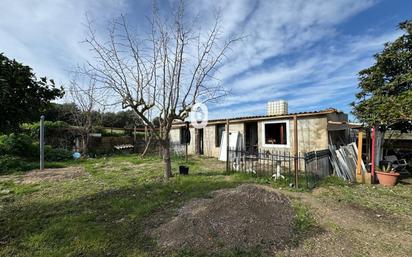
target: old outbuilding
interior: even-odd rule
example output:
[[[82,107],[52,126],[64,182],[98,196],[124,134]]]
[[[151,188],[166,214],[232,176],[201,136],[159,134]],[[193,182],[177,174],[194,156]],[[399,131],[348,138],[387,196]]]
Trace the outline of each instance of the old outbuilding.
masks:
[[[347,126],[344,125],[348,123],[348,115],[336,109],[328,109],[324,110],[293,113],[288,113],[287,102],[283,101],[268,102],[267,115],[238,117],[226,119],[217,119],[209,120],[206,127],[198,129],[190,125],[189,126],[190,135],[187,135],[186,124],[183,122],[177,122],[173,125],[170,136],[174,152],[179,153],[184,153],[187,140],[188,142],[188,153],[208,156],[213,157],[219,157],[226,141],[224,137],[227,124],[229,124],[229,130],[231,135],[235,135],[235,147],[244,150],[251,152],[265,150],[273,151],[274,150],[286,151],[292,153],[298,152],[303,153],[320,150],[327,149],[330,143],[334,144],[345,143],[349,140],[349,131]]]

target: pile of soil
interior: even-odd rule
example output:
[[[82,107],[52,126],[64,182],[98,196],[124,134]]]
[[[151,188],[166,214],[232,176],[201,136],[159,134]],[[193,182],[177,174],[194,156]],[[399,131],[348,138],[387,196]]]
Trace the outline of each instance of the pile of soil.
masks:
[[[294,214],[289,199],[282,194],[261,186],[251,185],[242,185],[236,188],[215,191],[210,199],[195,199],[180,209],[177,216],[170,221],[153,230],[150,235],[157,239],[159,245],[163,252],[174,251],[185,249],[200,253],[214,253],[237,250],[247,250],[258,248],[263,252],[272,252],[285,247],[291,240],[293,233],[293,218]]]

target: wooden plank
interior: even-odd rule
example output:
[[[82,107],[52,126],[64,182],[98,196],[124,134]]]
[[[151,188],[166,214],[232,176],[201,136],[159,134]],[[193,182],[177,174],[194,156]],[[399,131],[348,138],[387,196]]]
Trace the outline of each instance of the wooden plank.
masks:
[[[364,183],[365,181],[364,171],[363,173],[362,170],[362,155],[363,137],[363,131],[361,130],[359,130],[358,135],[357,159],[356,176],[356,181],[359,183]]]
[[[226,172],[229,172],[229,134],[230,136],[229,127],[229,121],[227,118],[226,123]]]
[[[295,177],[295,187],[298,188],[298,132],[297,119],[297,115],[295,115],[293,116],[294,122],[294,159]]]

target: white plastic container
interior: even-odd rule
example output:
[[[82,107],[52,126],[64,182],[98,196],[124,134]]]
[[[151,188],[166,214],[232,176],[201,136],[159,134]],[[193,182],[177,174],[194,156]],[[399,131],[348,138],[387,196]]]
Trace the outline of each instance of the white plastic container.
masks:
[[[288,105],[287,101],[283,100],[277,100],[275,101],[271,101],[267,103],[267,115],[283,115],[288,114]]]

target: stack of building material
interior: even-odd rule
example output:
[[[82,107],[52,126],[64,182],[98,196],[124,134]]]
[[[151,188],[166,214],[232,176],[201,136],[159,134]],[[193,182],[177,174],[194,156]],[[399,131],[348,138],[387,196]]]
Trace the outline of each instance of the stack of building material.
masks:
[[[357,155],[358,150],[355,143],[351,143],[345,146],[342,146],[338,149],[336,146],[332,145],[329,146],[331,154],[331,162],[334,169],[335,175],[349,181],[355,182],[356,180]],[[361,160],[362,173],[366,172],[365,166]]]
[[[130,149],[134,148],[134,146],[130,144],[124,144],[120,145],[116,145],[113,147],[117,150]]]

